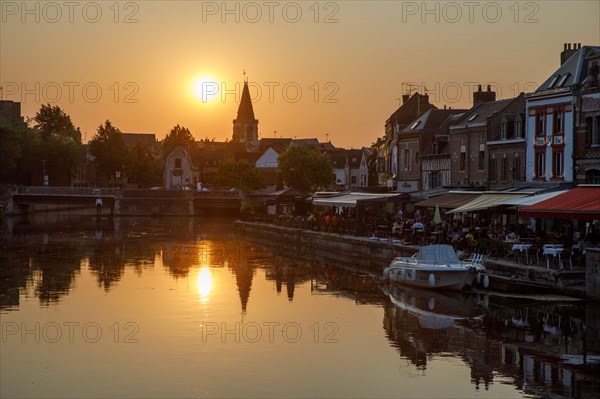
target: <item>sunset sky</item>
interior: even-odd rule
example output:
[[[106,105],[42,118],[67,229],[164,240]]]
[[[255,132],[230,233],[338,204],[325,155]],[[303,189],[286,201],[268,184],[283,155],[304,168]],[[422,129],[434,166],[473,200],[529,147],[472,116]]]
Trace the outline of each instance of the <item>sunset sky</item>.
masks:
[[[558,67],[564,42],[600,45],[600,1],[413,2],[409,1],[253,2],[167,1],[26,2],[1,0],[0,5],[0,97],[22,102],[22,115],[31,118],[43,103],[58,104],[84,132],[84,142],[92,137],[98,125],[109,118],[122,132],[153,133],[161,140],[176,123],[188,127],[196,138],[230,139],[245,72],[253,95],[260,137],[315,137],[324,142],[327,136],[337,147],[366,147],[384,133],[384,122],[398,106],[398,100],[412,82],[427,88],[432,102],[437,106],[470,107],[472,88],[478,84],[492,84],[501,98],[510,98],[522,91],[532,91]]]

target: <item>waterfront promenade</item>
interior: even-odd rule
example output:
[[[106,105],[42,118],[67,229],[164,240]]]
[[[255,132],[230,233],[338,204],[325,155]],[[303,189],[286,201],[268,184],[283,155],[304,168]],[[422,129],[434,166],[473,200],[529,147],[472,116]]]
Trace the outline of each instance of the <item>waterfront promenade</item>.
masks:
[[[395,256],[411,256],[418,251],[419,245],[406,245],[388,238],[364,237],[275,225],[267,223],[258,222],[236,221],[235,226],[237,231],[249,239],[258,241],[264,244],[274,243],[278,250],[299,255],[317,261],[344,263],[354,265],[378,276]],[[538,265],[518,263],[515,257],[506,258],[499,256],[492,256],[485,259],[485,266],[491,272],[500,276],[542,284],[553,292],[582,298],[586,297],[585,282],[586,275],[584,266],[573,264],[572,270],[560,270],[555,266],[548,268],[545,262],[540,261]]]

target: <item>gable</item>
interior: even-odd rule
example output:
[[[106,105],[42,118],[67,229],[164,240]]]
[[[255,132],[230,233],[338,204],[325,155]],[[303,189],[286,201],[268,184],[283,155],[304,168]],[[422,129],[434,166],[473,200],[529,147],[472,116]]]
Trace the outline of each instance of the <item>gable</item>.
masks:
[[[274,168],[278,167],[278,159],[279,155],[273,148],[269,147],[258,159],[255,164],[256,168]]]

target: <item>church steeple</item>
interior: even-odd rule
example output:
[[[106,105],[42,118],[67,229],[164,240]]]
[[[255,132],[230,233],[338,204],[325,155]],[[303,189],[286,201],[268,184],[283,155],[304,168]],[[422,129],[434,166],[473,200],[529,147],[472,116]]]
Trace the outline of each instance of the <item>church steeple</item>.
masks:
[[[240,102],[237,113],[237,117],[233,122],[233,140],[247,144],[247,150],[256,150],[258,147],[258,121],[254,115],[253,107],[249,91],[248,82],[244,72],[244,85]]]

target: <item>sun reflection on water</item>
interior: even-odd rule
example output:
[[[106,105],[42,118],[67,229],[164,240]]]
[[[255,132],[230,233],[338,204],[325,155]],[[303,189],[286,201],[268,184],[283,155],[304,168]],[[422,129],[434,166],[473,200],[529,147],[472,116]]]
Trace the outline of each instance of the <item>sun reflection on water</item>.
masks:
[[[210,292],[211,292],[213,285],[213,280],[211,271],[208,266],[204,266],[200,268],[197,279],[197,287],[201,302],[205,302],[208,301]]]

